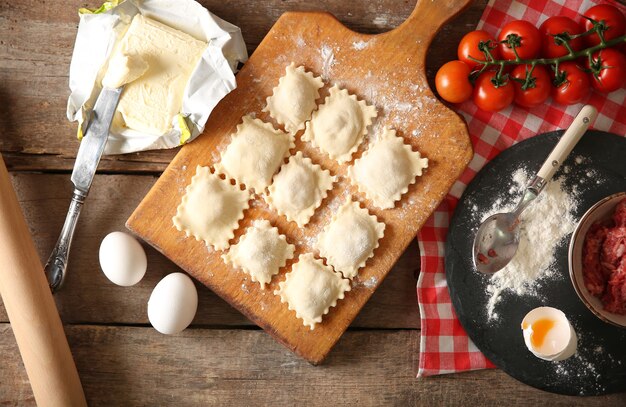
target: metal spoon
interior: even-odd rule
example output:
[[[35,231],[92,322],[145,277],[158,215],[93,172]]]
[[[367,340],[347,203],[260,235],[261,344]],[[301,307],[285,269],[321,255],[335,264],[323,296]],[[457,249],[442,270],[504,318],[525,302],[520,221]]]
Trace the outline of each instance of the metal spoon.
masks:
[[[473,259],[475,267],[478,271],[485,273],[494,273],[505,267],[515,255],[519,242],[519,227],[521,214],[533,200],[537,197],[568,155],[597,116],[597,110],[592,106],[586,105],[581,110],[552,151],[534,178],[526,188],[525,192],[514,211],[509,213],[498,213],[487,218],[480,226],[475,237],[473,247]]]

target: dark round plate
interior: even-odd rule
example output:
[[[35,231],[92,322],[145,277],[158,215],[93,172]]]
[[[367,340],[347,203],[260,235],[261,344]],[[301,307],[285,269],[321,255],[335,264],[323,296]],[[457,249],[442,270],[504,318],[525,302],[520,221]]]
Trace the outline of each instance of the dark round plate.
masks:
[[[560,131],[539,135],[519,143],[504,151],[484,167],[467,187],[457,206],[451,221],[446,244],[445,268],[452,302],[461,323],[477,347],[497,366],[516,379],[534,387],[556,393],[572,395],[596,395],[626,390],[626,330],[601,321],[586,308],[576,294],[569,277],[567,250],[570,236],[564,239],[556,250],[555,276],[541,280],[536,295],[519,296],[510,292],[504,292],[497,306],[498,319],[488,322],[487,311],[488,294],[486,290],[490,277],[475,271],[472,260],[472,246],[475,233],[481,221],[476,214],[488,210],[497,198],[502,198],[505,204],[518,199],[508,193],[513,172],[521,167],[534,175],[562,135]],[[608,195],[626,190],[626,138],[598,131],[588,131],[555,176],[563,177],[566,188],[578,188],[577,220],[591,206]],[[527,311],[540,306],[552,306],[562,310],[569,318],[578,335],[578,350],[575,356],[561,362],[551,362],[538,359],[525,347],[520,324]]]

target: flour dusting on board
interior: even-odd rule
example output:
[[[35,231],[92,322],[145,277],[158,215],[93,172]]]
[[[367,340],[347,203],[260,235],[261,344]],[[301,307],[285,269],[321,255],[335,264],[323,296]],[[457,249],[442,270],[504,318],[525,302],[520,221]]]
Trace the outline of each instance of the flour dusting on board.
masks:
[[[377,15],[372,21],[372,22],[376,27],[380,28],[384,28],[389,26],[389,19],[387,15]]]
[[[437,121],[436,108],[440,102],[427,91],[428,87],[425,81],[415,78],[415,67],[410,64],[399,66],[394,71],[385,73],[368,71],[363,71],[359,85],[359,91],[357,97],[375,105],[378,110],[378,117],[369,133],[375,140],[376,134],[386,126],[391,127],[397,130],[399,135],[404,137],[417,136]],[[333,78],[333,69],[337,67],[339,63],[335,54],[341,49],[335,44],[324,43],[319,49],[321,72],[317,73],[330,85],[345,86],[341,81]],[[373,45],[375,38],[367,41],[360,40],[352,42],[351,49],[361,51]],[[431,115],[432,121],[424,122],[421,118]],[[395,83],[390,87],[380,87],[381,82],[386,84]]]
[[[335,57],[334,52],[332,47],[326,44],[324,44],[320,49],[320,54],[322,58],[322,71],[321,76],[324,80],[328,80],[330,77],[332,68],[335,63]]]
[[[492,276],[487,287],[487,291],[489,298],[487,305],[487,315],[489,320],[498,319],[497,306],[505,292],[511,292],[518,295],[536,295],[536,290],[543,279],[551,277],[555,274],[554,266],[555,262],[555,251],[573,231],[576,225],[576,219],[574,215],[577,208],[576,193],[567,191],[562,178],[556,178],[549,182],[543,191],[521,216],[522,222],[520,228],[520,241],[516,255],[506,267]],[[511,187],[508,192],[507,204],[503,204],[503,199],[497,199],[491,208],[484,213],[479,215],[481,221],[496,213],[512,211],[530,180],[528,172],[520,168],[514,172]]]
[[[374,289],[378,283],[378,279],[377,278],[372,276],[368,279],[362,281],[357,277],[353,280],[351,285],[353,288],[362,287],[370,289]]]
[[[368,47],[369,46],[369,42],[364,41],[360,40],[362,41],[356,41],[352,43],[352,48],[358,51],[362,50]]]

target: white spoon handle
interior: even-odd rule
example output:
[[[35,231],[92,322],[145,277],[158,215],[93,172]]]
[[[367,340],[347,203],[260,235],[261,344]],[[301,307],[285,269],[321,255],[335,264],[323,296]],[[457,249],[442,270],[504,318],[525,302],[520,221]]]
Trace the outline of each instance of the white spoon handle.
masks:
[[[597,116],[597,112],[596,108],[590,105],[585,105],[578,114],[552,151],[537,174],[537,176],[542,178],[546,182],[550,180],[563,162],[567,157]]]

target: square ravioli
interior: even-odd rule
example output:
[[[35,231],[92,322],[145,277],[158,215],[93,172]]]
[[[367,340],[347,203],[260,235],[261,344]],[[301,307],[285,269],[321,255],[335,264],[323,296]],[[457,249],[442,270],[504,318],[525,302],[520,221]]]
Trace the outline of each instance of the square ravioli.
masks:
[[[384,128],[382,134],[354,164],[348,168],[348,174],[353,184],[370,199],[375,206],[384,209],[393,208],[395,204],[408,189],[409,185],[415,183],[416,177],[422,175],[422,170],[428,167],[428,158],[422,158],[420,153],[412,150],[410,146],[405,144],[402,138],[397,136],[395,130]]]
[[[270,184],[272,177],[283,163],[283,159],[289,155],[289,150],[295,147],[294,136],[275,129],[270,124],[249,116],[244,116],[236,131],[232,136],[231,142],[221,156],[221,161],[215,165],[216,171],[234,179],[239,184],[245,184],[246,188],[261,194],[265,188]]]
[[[320,77],[316,77],[310,72],[306,72],[303,66],[295,67],[293,61],[286,69],[286,74],[279,79],[279,84],[273,90],[273,94],[267,98],[267,104],[263,111],[268,113],[290,133],[295,133],[305,127],[305,122],[310,118],[312,113],[316,106],[315,101],[320,97],[319,93],[319,89],[323,87],[323,82]]]
[[[367,210],[360,207],[358,202],[348,201],[342,205],[333,216],[330,222],[319,235],[316,243],[316,247],[320,253],[335,270],[341,272],[345,278],[353,279],[361,267],[365,266],[367,259],[373,257],[374,251],[379,245],[379,240],[384,236],[385,224],[377,221],[377,217],[370,215]]]
[[[266,198],[271,207],[290,221],[294,221],[301,227],[306,225],[331,188],[336,179],[328,170],[323,170],[319,165],[313,164],[309,158],[303,156],[302,152],[298,151],[295,155],[291,156],[287,164],[282,165],[279,173],[274,176],[273,182],[269,189],[269,194]]]
[[[349,280],[343,279],[340,273],[334,272],[331,267],[325,266],[321,260],[314,258],[313,254],[308,253],[300,256],[299,261],[293,265],[291,272],[286,275],[285,281],[279,283],[279,289],[273,292],[281,297],[281,302],[288,304],[288,309],[296,312],[296,317],[303,320],[303,324],[313,330],[316,324],[322,322],[322,316],[328,313],[330,308],[336,306],[337,301],[344,298],[346,292],[351,290]]]
[[[172,219],[174,225],[179,231],[183,231],[188,236],[192,236],[219,250],[228,248],[230,239],[234,238],[234,231],[238,226],[238,222],[244,217],[244,210],[248,208],[250,196],[249,192],[241,189],[220,178],[218,175],[211,173],[209,167],[197,166],[196,173],[192,178],[191,183],[186,187],[186,191],[177,209],[177,213]]]
[[[312,118],[306,125],[306,129],[302,137],[303,141],[308,141],[340,163],[351,161],[353,153],[357,150],[377,113],[375,107],[367,104],[363,101],[359,101],[355,95],[349,94],[347,90],[341,89],[335,85],[330,89],[330,93],[318,110],[313,113]]]
[[[230,263],[234,266],[241,269],[250,276],[253,282],[259,282],[261,289],[265,290],[265,285],[270,283],[273,275],[277,274],[280,268],[285,266],[286,262],[293,257],[295,249],[294,245],[287,243],[285,235],[279,234],[277,227],[272,227],[269,221],[265,220],[256,220],[251,227],[248,228],[237,244],[233,245],[228,252],[222,255],[225,262]]]

